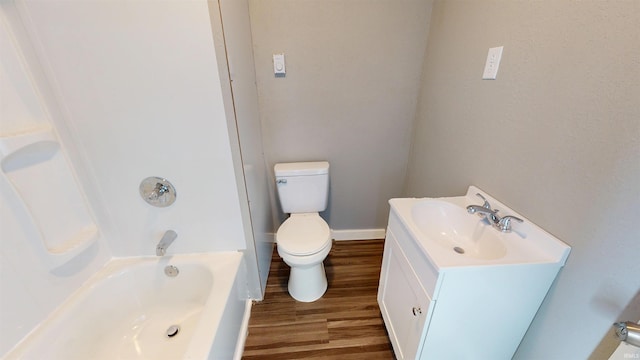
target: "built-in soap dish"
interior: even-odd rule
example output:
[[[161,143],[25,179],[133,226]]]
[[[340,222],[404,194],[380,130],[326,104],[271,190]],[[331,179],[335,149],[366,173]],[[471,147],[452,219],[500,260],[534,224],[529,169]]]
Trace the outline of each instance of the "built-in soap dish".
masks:
[[[0,135],[0,168],[11,186],[14,194],[13,199],[15,209],[22,208],[23,212],[40,234],[41,242],[40,246],[44,246],[46,261],[53,267],[63,264],[89,247],[97,239],[98,229],[94,222],[76,179],[57,138],[51,127],[41,126],[17,133]]]

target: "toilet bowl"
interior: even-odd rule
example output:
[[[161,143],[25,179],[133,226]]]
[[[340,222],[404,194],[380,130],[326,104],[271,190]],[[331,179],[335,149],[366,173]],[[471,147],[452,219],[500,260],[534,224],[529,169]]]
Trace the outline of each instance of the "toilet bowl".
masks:
[[[288,291],[293,298],[302,302],[310,302],[318,300],[325,292],[327,288],[327,280],[323,262],[329,253],[332,245],[329,226],[317,213],[305,213],[301,214],[293,214],[281,225],[276,234],[277,248],[278,253],[285,263],[291,267],[288,284]]]

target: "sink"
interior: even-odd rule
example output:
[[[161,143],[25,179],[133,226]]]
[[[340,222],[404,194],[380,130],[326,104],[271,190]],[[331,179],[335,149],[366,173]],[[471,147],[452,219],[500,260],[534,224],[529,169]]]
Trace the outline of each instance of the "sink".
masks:
[[[560,270],[565,264],[570,251],[570,247],[520,214],[476,187],[470,186],[465,195],[452,197],[391,199],[378,294],[380,310],[395,353],[402,359],[455,359],[460,358],[511,359]],[[465,339],[452,346],[451,339]]]
[[[400,223],[402,229],[408,233],[419,248],[438,268],[447,267],[486,265],[505,265],[547,263],[555,263],[564,264],[570,251],[570,247],[539,227],[523,216],[475,186],[470,186],[465,196],[433,198],[407,198],[391,199],[390,223]],[[501,217],[508,215],[515,216],[524,220],[522,223],[514,223],[511,232],[502,232],[493,226],[483,217],[468,213],[466,209],[468,205],[482,205],[482,201],[475,195],[479,193],[486,198],[493,209],[498,209]]]
[[[415,202],[411,210],[412,219],[421,234],[428,237],[444,247],[461,255],[482,259],[496,259],[505,256],[507,251],[501,236],[504,235],[491,226],[488,222],[477,216],[472,216],[464,208],[450,202],[433,199],[427,199],[422,201]]]

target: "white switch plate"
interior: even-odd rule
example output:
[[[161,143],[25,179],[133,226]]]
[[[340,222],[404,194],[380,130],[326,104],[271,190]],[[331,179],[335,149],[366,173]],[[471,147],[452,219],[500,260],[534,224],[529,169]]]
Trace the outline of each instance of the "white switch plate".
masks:
[[[285,60],[284,54],[283,53],[281,54],[273,54],[273,61],[274,73],[276,77],[283,77],[286,75]]]
[[[487,58],[484,70],[482,80],[495,80],[497,75],[503,49],[503,45],[499,47],[495,47],[489,49]]]

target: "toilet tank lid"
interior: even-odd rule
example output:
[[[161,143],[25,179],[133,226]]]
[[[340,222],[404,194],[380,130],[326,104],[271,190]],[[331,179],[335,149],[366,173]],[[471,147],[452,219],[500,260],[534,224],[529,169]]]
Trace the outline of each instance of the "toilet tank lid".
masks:
[[[306,162],[284,163],[279,163],[274,166],[275,177],[288,176],[305,176],[314,175],[327,174],[329,169],[329,163],[325,161],[321,161],[317,162]]]

